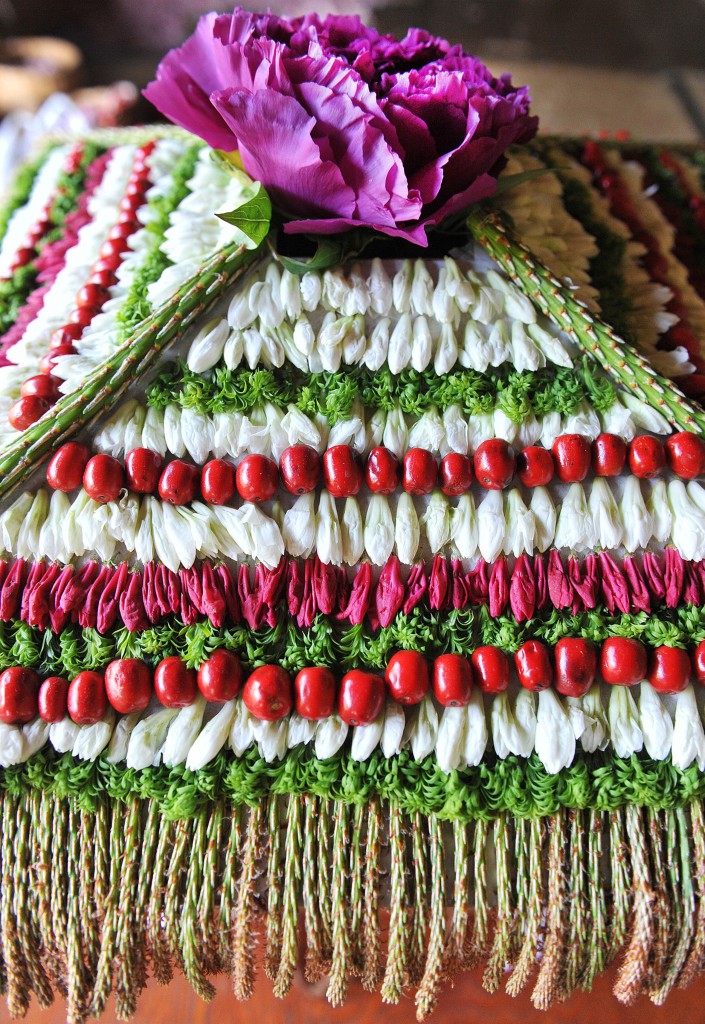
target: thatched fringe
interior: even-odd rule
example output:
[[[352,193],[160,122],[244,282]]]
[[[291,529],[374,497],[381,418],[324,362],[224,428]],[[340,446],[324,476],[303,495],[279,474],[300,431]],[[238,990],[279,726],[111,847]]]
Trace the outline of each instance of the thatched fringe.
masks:
[[[661,811],[630,807],[609,814],[592,810],[565,811],[548,818],[516,819],[503,813],[491,821],[452,824],[375,799],[356,806],[317,796],[270,796],[268,803],[236,808],[215,800],[192,819],[172,822],[162,817],[154,801],[104,802],[93,814],[58,796],[33,792],[0,796],[0,980],[11,1017],[24,1015],[32,997],[45,1007],[57,993],[67,1000],[67,1019],[76,1024],[101,1014],[112,992],[120,1018],[131,1017],[150,974],[164,984],[178,968],[204,999],[213,996],[210,975],[229,972],[237,999],[253,994],[259,936],[266,940],[262,965],[280,997],[288,992],[299,967],[312,982],[328,974],[328,999],[340,1005],[354,975],[392,1004],[416,986],[416,1018],[424,1021],[434,1010],[443,982],[474,965],[484,965],[483,984],[493,992],[507,976],[506,992],[516,996],[536,974],[531,1000],[542,1010],[592,982],[614,956],[622,956],[614,994],[627,1005],[643,993],[661,1005],[675,985],[684,987],[705,970],[705,814],[701,803]]]

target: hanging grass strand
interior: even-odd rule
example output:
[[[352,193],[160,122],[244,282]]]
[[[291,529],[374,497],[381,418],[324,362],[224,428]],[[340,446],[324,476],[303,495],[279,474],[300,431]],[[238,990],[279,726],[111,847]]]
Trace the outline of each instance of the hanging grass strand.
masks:
[[[586,877],[585,862],[584,833],[581,811],[570,811],[569,859],[570,863],[570,886],[568,896],[568,938],[565,962],[564,987],[566,996],[570,995],[575,989],[582,974],[587,955],[586,942],[590,931],[585,890],[585,881]]]
[[[625,1005],[633,1005],[647,979],[650,959],[654,950],[654,930],[653,909],[654,897],[649,870],[644,824],[641,809],[630,805],[625,810],[626,831],[631,853],[633,896],[633,909],[630,935],[623,962],[620,967],[613,990],[616,998]]]
[[[410,855],[414,886],[410,912],[411,920],[411,935],[407,963],[408,981],[410,985],[418,985],[423,977],[427,938],[428,922],[428,873],[426,859],[426,841],[424,831],[424,818],[417,812],[410,817],[411,843]]]
[[[606,934],[606,905],[602,865],[602,845],[603,817],[601,812],[590,810],[589,815],[588,834],[587,875],[590,903],[589,949],[584,972],[581,982],[583,989],[589,991],[595,978],[604,968],[608,954]]]
[[[349,898],[346,876],[346,864],[349,840],[347,809],[342,801],[336,801],[334,811],[331,887],[332,925],[332,958],[329,982],[326,993],[326,997],[332,1006],[341,1006],[345,1000],[351,964],[351,945],[348,914]]]
[[[691,869],[691,851],[687,817],[683,808],[668,811],[667,834],[669,838],[668,860],[674,911],[674,944],[665,965],[663,976],[659,980],[659,984],[649,992],[652,1002],[657,1005],[662,1005],[675,985],[686,963],[691,950],[695,931],[695,903]]]
[[[379,800],[373,797],[368,806],[367,813],[367,830],[365,848],[363,899],[363,915],[361,929],[361,937],[363,958],[362,969],[362,984],[366,991],[376,991],[383,977],[379,910],[381,867],[381,810]]]
[[[166,886],[168,857],[173,842],[174,824],[160,814],[159,821],[159,835],[155,854],[148,914],[148,941],[155,978],[160,985],[168,984],[173,976],[173,972],[165,935],[163,912]]]
[[[474,872],[474,924],[470,947],[465,953],[464,959],[467,967],[473,967],[483,961],[486,955],[488,940],[488,927],[489,905],[487,882],[487,853],[488,825],[486,821],[481,819],[475,823],[473,850]]]
[[[512,882],[510,872],[508,823],[505,815],[501,815],[494,821],[494,845],[496,861],[497,904],[495,931],[486,967],[483,976],[482,985],[488,992],[493,993],[499,988],[508,958],[513,917],[512,898]]]
[[[133,984],[137,996],[143,991],[147,983],[147,939],[149,916],[150,894],[155,872],[154,868],[159,836],[159,811],[155,800],[150,800],[147,805],[147,814],[143,830],[136,888],[135,904],[133,914]]]
[[[609,833],[610,839],[611,922],[607,963],[611,962],[622,950],[626,940],[628,923],[632,899],[629,874],[629,855],[625,841],[626,831],[626,822],[625,809],[610,813]]]
[[[536,1009],[546,1010],[562,995],[561,978],[566,941],[565,927],[566,871],[565,857],[566,829],[565,814],[559,811],[550,822],[546,922],[546,933],[540,967],[535,987],[530,998]]]
[[[444,850],[442,824],[435,815],[428,820],[429,840],[429,865],[431,878],[430,911],[430,923],[425,968],[416,997],[416,1016],[418,1021],[424,1021],[433,1011],[437,1005],[439,990],[442,979],[442,967],[445,942],[445,906],[446,902]]]
[[[330,844],[331,840],[331,814],[332,802],[327,799],[321,799],[319,810],[317,842],[318,896],[318,903],[321,925],[321,948],[322,952],[321,969],[323,974],[328,973],[331,967],[332,953],[332,920],[331,871],[332,860]]]
[[[316,893],[318,868],[316,853],[317,846],[316,842],[319,798],[307,794],[303,799],[304,822],[303,830],[302,873],[302,898],[306,944],[304,971],[306,980],[310,983],[315,983],[322,975],[321,927],[318,903]]]
[[[468,944],[468,930],[470,917],[469,908],[469,886],[470,864],[467,824],[459,821],[454,821],[452,826],[453,830],[453,911],[444,960],[444,974],[450,981],[464,965],[464,952]]]
[[[19,939],[14,909],[16,874],[14,868],[14,843],[17,799],[5,792],[2,809],[2,885],[0,891],[0,927],[7,980],[7,1000],[8,1010],[11,1017],[20,1017],[25,1015],[29,1007],[29,977],[25,960]]]
[[[515,966],[507,981],[506,990],[508,995],[515,997],[524,989],[535,968],[541,926],[543,902],[542,863],[543,829],[541,819],[535,818],[528,823],[528,885],[525,901],[526,911],[519,919],[524,935],[524,940]]]
[[[205,977],[202,961],[202,951],[198,923],[198,897],[200,892],[207,849],[207,837],[206,814],[203,810],[197,818],[187,865],[185,872],[184,897],[180,912],[181,916],[179,942],[182,955],[185,976],[199,997],[209,1002],[215,995],[215,988]]]
[[[407,893],[402,818],[399,808],[394,804],[389,805],[390,887],[390,906],[389,931],[386,966],[381,988],[382,1002],[397,1004],[400,999],[407,981],[408,942],[406,897]]]
[[[255,896],[255,882],[259,852],[262,811],[261,805],[257,804],[250,808],[246,832],[244,838],[241,869],[232,930],[232,944],[231,957],[234,994],[239,1001],[249,999],[253,993],[255,976],[252,927]]]
[[[176,823],[174,842],[166,878],[163,914],[164,924],[164,937],[170,960],[177,969],[184,971],[184,961],[181,930],[182,914],[185,896],[184,892],[189,860],[193,842],[193,822],[189,820],[181,820]]]
[[[87,996],[90,983],[83,958],[82,935],[79,905],[80,846],[79,841],[80,812],[69,803],[68,812],[68,838],[65,900],[66,910],[67,966],[68,993],[67,1000],[67,1024],[82,1024],[88,1015]]]
[[[81,811],[79,824],[80,850],[79,891],[78,895],[80,922],[83,939],[87,970],[92,983],[94,982],[100,950],[100,939],[94,897],[96,872],[94,836],[97,814]]]
[[[104,915],[101,936],[101,946],[96,973],[93,994],[90,1006],[90,1013],[97,1018],[102,1014],[113,987],[113,973],[116,955],[116,945],[118,926],[118,910],[120,895],[120,880],[122,857],[122,834],[123,822],[120,805],[113,802],[110,826],[109,853],[109,887],[104,907]]]
[[[282,881],[283,871],[279,797],[273,793],[269,800],[269,826],[268,830],[269,850],[266,891],[267,903],[266,944],[264,962],[264,973],[272,981],[276,980],[281,953],[282,913]]]
[[[41,1008],[47,1008],[53,1001],[53,991],[41,958],[41,942],[37,921],[34,895],[31,890],[32,859],[37,848],[32,815],[33,807],[32,794],[25,792],[18,798],[15,845],[14,868],[16,878],[14,911],[16,919],[19,943],[23,950],[31,987]]]
[[[362,974],[364,955],[362,941],[363,898],[362,894],[363,880],[362,860],[361,851],[366,810],[361,803],[353,805],[349,842],[349,860],[348,875],[350,883],[349,892],[350,915],[349,919],[350,951],[350,963],[351,973],[358,976]]]
[[[223,970],[224,965],[221,959],[215,908],[215,894],[219,888],[218,878],[223,838],[223,800],[216,800],[209,813],[206,834],[207,847],[203,865],[201,889],[198,898],[197,908],[198,930],[201,962],[205,975],[216,974]]]
[[[301,877],[302,825],[302,799],[297,796],[291,796],[288,803],[284,871],[281,955],[278,970],[274,984],[274,995],[278,998],[282,998],[290,991],[298,960],[298,929],[299,885]]]
[[[695,800],[689,806],[690,832],[693,850],[693,876],[691,880],[695,883],[695,899],[697,907],[695,912],[694,931],[692,945],[678,982],[678,987],[684,989],[701,974],[705,965],[705,823],[701,801]]]

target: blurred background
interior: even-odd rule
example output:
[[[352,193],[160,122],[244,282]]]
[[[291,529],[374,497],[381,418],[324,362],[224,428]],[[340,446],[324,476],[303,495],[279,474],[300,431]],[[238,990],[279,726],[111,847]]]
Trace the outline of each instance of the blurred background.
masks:
[[[359,13],[383,31],[402,35],[410,24],[463,43],[465,48],[483,57],[496,75],[510,69],[515,82],[529,84],[543,130],[579,134],[628,132],[638,138],[689,141],[705,138],[705,0],[501,0],[311,0],[272,0],[271,9],[278,13],[296,14],[316,8],[322,13]],[[56,128],[79,130],[88,126],[149,121],[155,116],[138,91],[150,79],[161,55],[189,35],[199,15],[213,8],[207,0],[15,0],[0,0],[0,188],[6,185],[12,166],[25,152],[38,132]]]

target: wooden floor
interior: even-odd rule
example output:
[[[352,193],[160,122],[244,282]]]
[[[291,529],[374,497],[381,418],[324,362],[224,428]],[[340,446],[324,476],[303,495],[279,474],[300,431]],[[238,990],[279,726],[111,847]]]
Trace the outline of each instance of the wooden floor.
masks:
[[[275,1000],[269,984],[262,976],[251,1001],[237,1003],[231,993],[228,979],[218,979],[216,997],[210,1004],[200,1001],[182,978],[175,979],[168,988],[150,985],[141,998],[135,1024],[300,1024],[413,1024],[416,1016],[413,1001],[408,999],[396,1006],[384,1006],[378,995],[369,995],[358,987],[353,988],[344,1007],[333,1010],[325,1000],[323,987],[313,987],[300,980],[285,1000]],[[443,994],[438,1009],[431,1018],[432,1024],[589,1024],[679,1024],[703,1024],[705,1020],[705,979],[685,991],[672,993],[665,1007],[658,1008],[642,998],[631,1008],[622,1007],[611,995],[611,974],[599,979],[590,995],[581,993],[545,1014],[534,1010],[527,995],[514,999],[501,995],[489,996],[481,987],[481,973],[473,972]],[[46,1012],[32,1008],[25,1020],[28,1024],[63,1024],[66,1018],[64,1004],[57,1004]],[[113,1002],[101,1020],[106,1024],[117,1024]],[[8,1018],[3,1006],[0,1010],[0,1022]]]

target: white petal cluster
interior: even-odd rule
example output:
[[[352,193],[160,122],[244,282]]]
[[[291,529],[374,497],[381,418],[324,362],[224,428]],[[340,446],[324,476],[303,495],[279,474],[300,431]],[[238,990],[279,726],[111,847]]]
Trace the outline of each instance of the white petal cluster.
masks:
[[[29,196],[26,202],[15,210],[8,223],[0,244],[0,278],[8,276],[16,254],[23,244],[24,237],[43,216],[45,208],[51,205],[55,197],[58,181],[71,148],[69,145],[60,145],[53,148],[39,169],[34,179]]]

